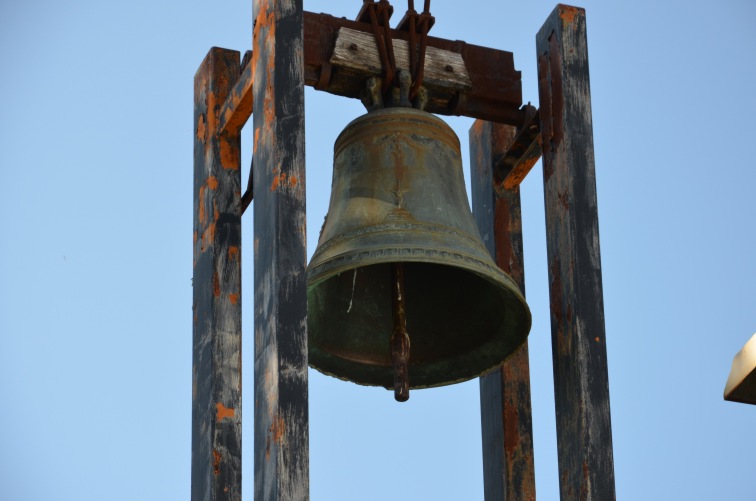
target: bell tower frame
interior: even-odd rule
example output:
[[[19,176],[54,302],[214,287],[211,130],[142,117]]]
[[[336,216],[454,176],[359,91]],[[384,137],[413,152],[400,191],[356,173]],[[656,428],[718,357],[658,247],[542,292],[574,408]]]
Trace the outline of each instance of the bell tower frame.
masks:
[[[241,282],[241,215],[254,197],[254,390],[254,500],[309,500],[309,448],[306,273],[304,85],[347,97],[357,97],[370,70],[342,72],[333,64],[332,47],[342,28],[365,33],[371,25],[303,11],[301,1],[255,0],[253,49],[241,60],[237,51],[212,47],[195,75],[194,126],[193,345],[192,394],[192,500],[241,500]],[[478,118],[470,131],[472,202],[475,219],[498,265],[524,289],[519,184],[542,155],[543,163],[560,492],[562,500],[581,499],[603,501],[615,498],[614,476],[585,16],[584,9],[558,4],[536,37],[540,109],[521,105],[521,83],[510,53],[429,37],[426,45],[462,56],[471,84],[460,89],[442,78],[427,86],[433,98],[425,111]],[[485,500],[536,499],[527,343],[494,372],[480,379]],[[254,128],[253,167],[243,192],[240,130],[252,115]],[[406,32],[393,28],[391,40],[408,39]]]

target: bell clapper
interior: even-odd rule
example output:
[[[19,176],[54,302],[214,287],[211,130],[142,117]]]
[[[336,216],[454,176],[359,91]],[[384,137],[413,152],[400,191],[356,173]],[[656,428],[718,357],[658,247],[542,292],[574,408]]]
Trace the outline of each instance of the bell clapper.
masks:
[[[406,325],[404,274],[404,268],[403,263],[392,263],[392,292],[393,314],[393,330],[390,342],[391,355],[394,369],[394,385],[395,399],[400,402],[408,401],[409,397],[408,365],[410,354],[410,341]]]

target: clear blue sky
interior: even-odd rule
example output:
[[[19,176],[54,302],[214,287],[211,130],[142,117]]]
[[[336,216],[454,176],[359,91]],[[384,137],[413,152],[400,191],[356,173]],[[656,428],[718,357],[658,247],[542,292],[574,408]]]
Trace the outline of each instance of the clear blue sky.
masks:
[[[189,498],[191,442],[192,110],[193,74],[211,45],[246,51],[251,45],[251,1],[57,1],[0,2],[0,174],[0,499],[10,501],[183,500]],[[749,0],[697,1],[586,1],[591,80],[617,497],[626,500],[754,500],[755,407],[721,400],[732,357],[756,330],[755,189],[756,5]],[[478,381],[414,393],[408,404],[396,404],[389,392],[346,384],[310,371],[311,493],[312,500],[482,500]],[[530,341],[538,499],[558,500],[557,466],[541,172],[539,164],[522,185],[527,296],[534,318]],[[541,0],[512,2],[435,0],[435,35],[512,51],[523,76],[523,99],[537,104],[535,35],[556,4]],[[359,103],[307,90],[308,253],[313,251],[329,195],[333,141],[340,130],[363,111]],[[244,493],[252,496],[252,344],[244,340]],[[252,216],[244,216],[244,320],[248,336],[252,322]],[[362,0],[309,1],[305,9],[353,18]],[[448,119],[462,139],[464,162],[470,119]],[[251,142],[245,129],[244,168],[249,166]]]

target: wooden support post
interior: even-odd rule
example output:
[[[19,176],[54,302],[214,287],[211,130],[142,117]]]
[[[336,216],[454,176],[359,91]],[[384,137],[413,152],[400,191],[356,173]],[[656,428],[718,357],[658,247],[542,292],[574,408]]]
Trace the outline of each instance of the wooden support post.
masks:
[[[239,73],[239,52],[213,47],[194,76],[194,170],[193,321],[192,471],[191,500],[196,501],[241,500],[241,277],[240,140],[238,135],[218,134],[219,111]]]
[[[481,412],[485,500],[490,501],[535,500],[535,484],[528,349],[526,342],[506,360],[500,369],[480,378]],[[519,185],[507,190],[494,190],[494,168],[514,143],[517,131],[515,127],[476,120],[470,131],[472,205],[475,218],[484,241],[499,266],[514,279],[524,294],[524,276]]]
[[[558,4],[537,35],[538,69],[550,293],[552,338],[560,488],[562,500],[586,500],[605,501],[615,499],[615,490],[600,255],[585,10]]]
[[[255,365],[254,384],[255,392],[254,433],[255,467],[254,499],[260,501],[309,500],[308,351],[307,332],[304,115],[303,12],[301,0],[254,0],[255,19],[252,62],[253,88],[254,160],[253,164],[254,206]]]

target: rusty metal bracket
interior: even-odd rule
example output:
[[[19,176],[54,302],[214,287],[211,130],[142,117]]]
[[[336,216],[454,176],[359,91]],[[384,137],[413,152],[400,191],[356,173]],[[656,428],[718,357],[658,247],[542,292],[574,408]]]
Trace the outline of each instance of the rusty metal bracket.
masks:
[[[424,0],[424,11],[419,15],[414,8],[414,0],[408,0],[408,9],[405,15],[397,27],[397,30],[409,32],[409,44],[410,70],[412,77],[412,86],[410,90],[410,99],[414,101],[423,82],[425,58],[427,45],[427,34],[435,23],[435,18],[430,13],[430,0]],[[418,26],[420,29],[420,40],[418,49],[417,32]]]
[[[409,31],[410,24],[414,15],[415,21],[417,24],[417,19],[420,15],[415,11],[414,6],[414,0],[408,0],[409,7],[407,12],[397,25],[396,29],[402,31]],[[435,17],[428,15],[428,28],[428,33],[435,23]],[[424,12],[429,14],[430,6],[430,2],[427,0],[424,6]]]
[[[251,115],[253,106],[253,99],[252,86],[254,78],[254,70],[253,66],[250,62],[252,58],[252,51],[246,51],[243,57],[239,77],[228,96],[221,107],[219,118],[217,133],[235,135],[239,133]]]
[[[376,44],[380,57],[383,70],[383,75],[382,92],[385,94],[390,90],[394,82],[396,74],[396,66],[393,48],[393,39],[389,22],[393,9],[388,0],[379,0],[377,3],[372,0],[364,0],[363,5],[357,17],[357,21],[364,22],[367,17],[371,25]]]
[[[253,199],[253,171],[254,161],[252,160],[250,164],[250,168],[249,173],[247,187],[244,193],[241,198],[241,214],[243,215],[246,210],[251,203]]]
[[[332,66],[329,61],[323,61],[320,72],[318,81],[314,86],[315,89],[323,91],[327,89],[331,79],[332,70]]]
[[[541,140],[540,117],[538,110],[529,103],[520,109],[525,115],[517,131],[516,136],[506,153],[495,161],[494,174],[494,184],[497,191],[513,189],[521,183],[541,156]]]

